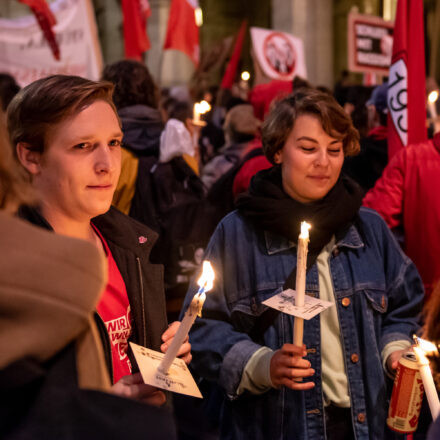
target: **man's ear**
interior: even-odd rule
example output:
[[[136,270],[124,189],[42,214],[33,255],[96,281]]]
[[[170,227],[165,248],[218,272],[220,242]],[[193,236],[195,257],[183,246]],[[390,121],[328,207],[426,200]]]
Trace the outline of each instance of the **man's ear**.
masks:
[[[32,150],[29,144],[23,142],[19,142],[16,146],[16,150],[19,161],[24,168],[32,175],[37,175],[40,171],[41,157],[41,153],[37,151]]]

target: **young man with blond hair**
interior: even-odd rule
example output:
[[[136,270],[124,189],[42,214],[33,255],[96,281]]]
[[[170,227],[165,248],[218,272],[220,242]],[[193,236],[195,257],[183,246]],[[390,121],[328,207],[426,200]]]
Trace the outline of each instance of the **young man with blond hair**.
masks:
[[[112,99],[113,86],[107,82],[96,82],[73,76],[57,75],[37,80],[20,91],[8,107],[8,130],[18,160],[27,171],[40,201],[37,209],[27,207],[21,210],[21,216],[33,223],[60,234],[86,240],[94,244],[106,258],[108,270],[108,281],[97,307],[95,316],[100,332],[115,393],[159,406],[166,401],[163,392],[143,383],[140,373],[132,374],[133,358],[128,347],[128,341],[165,352],[179,324],[174,322],[167,330],[162,266],[149,263],[149,255],[157,236],[147,227],[131,219],[110,206],[120,173],[122,133],[120,123]],[[179,354],[187,361],[191,361],[190,346],[186,341]]]

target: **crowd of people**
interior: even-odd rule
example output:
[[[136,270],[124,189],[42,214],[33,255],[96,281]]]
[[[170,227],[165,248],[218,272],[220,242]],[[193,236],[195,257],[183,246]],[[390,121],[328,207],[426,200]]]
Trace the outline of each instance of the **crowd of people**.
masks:
[[[404,148],[389,161],[387,147],[387,82],[373,88],[338,83],[334,91],[314,86],[300,78],[257,85],[246,94],[214,89],[195,95],[183,87],[159,89],[144,63],[126,59],[106,66],[98,82],[75,76],[57,75],[42,78],[21,89],[10,75],[0,74],[0,242],[2,261],[0,272],[0,437],[7,439],[132,438],[182,439],[399,439],[386,423],[393,379],[401,357],[412,347],[414,333],[440,344],[440,262],[440,202],[436,185],[440,175],[440,135],[432,125],[429,141]],[[202,401],[164,391],[144,383],[129,342],[166,353],[179,328],[180,320],[196,292],[195,282],[205,259],[210,261],[217,277],[202,310],[178,354],[189,367],[205,397]],[[295,289],[298,237],[303,219],[311,224],[305,292],[333,305],[304,324],[304,346],[292,344],[293,317],[265,306],[264,301],[288,288]],[[204,96],[212,107],[200,122],[193,119],[193,101]],[[422,410],[418,439],[435,439],[440,428],[434,423],[429,434]],[[432,366],[440,374],[439,359],[433,359]]]

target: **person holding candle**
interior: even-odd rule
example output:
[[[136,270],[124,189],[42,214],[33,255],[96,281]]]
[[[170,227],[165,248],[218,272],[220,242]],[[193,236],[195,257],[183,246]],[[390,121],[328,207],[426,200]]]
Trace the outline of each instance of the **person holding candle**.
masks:
[[[253,179],[248,193],[239,198],[236,211],[224,218],[218,226],[204,255],[212,264],[217,277],[213,290],[207,295],[201,319],[197,319],[190,333],[194,371],[223,390],[221,430],[223,439],[283,439],[385,439],[388,391],[387,374],[395,369],[402,353],[411,345],[413,333],[419,328],[417,318],[423,298],[423,285],[415,266],[402,252],[383,220],[374,211],[361,207],[361,191],[355,183],[340,174],[345,157],[359,152],[358,135],[349,118],[332,97],[315,90],[303,90],[289,96],[275,105],[262,127],[264,153],[274,166],[257,174]],[[303,220],[311,225],[307,260],[306,293],[335,303],[317,317],[304,322],[304,346],[292,345],[293,317],[267,308],[262,302],[287,288],[295,288],[298,234]],[[185,300],[187,305],[195,292],[191,287]]]
[[[52,233],[21,220],[15,214],[20,205],[36,203],[35,195],[23,170],[13,159],[11,147],[7,143],[6,127],[0,122],[0,282],[0,436],[1,440],[24,439],[67,440],[79,438],[83,439],[108,438],[115,440],[143,437],[147,431],[149,439],[176,439],[176,430],[172,416],[167,410],[109,394],[110,380],[105,364],[104,352],[93,316],[93,312],[106,281],[105,260],[94,245],[85,241]]]
[[[32,223],[59,234],[90,241],[106,259],[108,271],[108,281],[97,307],[95,316],[103,344],[114,393],[159,406],[166,402],[163,392],[143,383],[140,373],[132,372],[133,358],[128,350],[128,341],[165,352],[180,324],[174,322],[167,330],[162,266],[150,264],[149,255],[157,236],[153,231],[110,207],[120,172],[122,134],[119,120],[112,99],[113,84],[106,82],[95,82],[74,76],[55,75],[34,82],[21,90],[8,107],[8,128],[15,155],[27,173],[39,198],[38,208],[24,207],[19,214]],[[188,363],[191,357],[189,342],[185,342],[179,353]]]

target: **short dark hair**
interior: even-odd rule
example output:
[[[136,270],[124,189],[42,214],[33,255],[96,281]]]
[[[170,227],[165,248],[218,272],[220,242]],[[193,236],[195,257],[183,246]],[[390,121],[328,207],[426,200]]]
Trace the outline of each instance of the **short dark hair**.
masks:
[[[177,101],[170,109],[168,113],[168,117],[171,119],[171,118],[176,119],[184,123],[185,123],[188,118],[192,118],[192,109],[191,104],[187,102]]]
[[[325,132],[331,136],[342,136],[344,156],[350,156],[355,155],[360,151],[359,140],[359,133],[354,127],[350,117],[345,112],[332,96],[317,90],[311,89],[301,89],[278,102],[273,108],[264,122],[262,128],[262,133],[263,151],[270,162],[274,164],[274,157],[275,153],[283,148],[286,141],[294,126],[296,120],[299,116],[307,114],[316,116],[320,121]]]
[[[158,89],[146,65],[140,62],[133,60],[121,60],[105,67],[102,75],[102,79],[113,83],[115,87],[113,98],[117,109],[135,105],[145,105],[158,110],[159,104],[159,94]]]
[[[54,75],[36,81],[23,88],[12,100],[7,110],[7,123],[10,139],[15,152],[16,143],[23,142],[29,144],[29,148],[34,151],[44,152],[48,132],[54,125],[78,113],[94,102],[100,100],[107,102],[116,113],[116,109],[112,100],[113,87],[112,83],[101,81],[96,82],[76,76]]]
[[[5,111],[13,98],[19,91],[20,87],[12,76],[6,73],[0,73],[0,101],[2,110]]]

